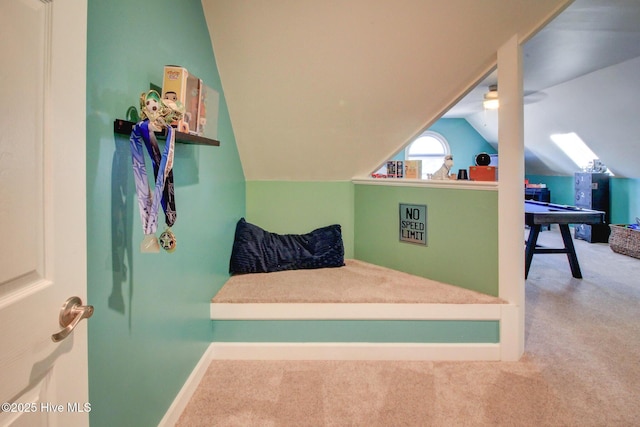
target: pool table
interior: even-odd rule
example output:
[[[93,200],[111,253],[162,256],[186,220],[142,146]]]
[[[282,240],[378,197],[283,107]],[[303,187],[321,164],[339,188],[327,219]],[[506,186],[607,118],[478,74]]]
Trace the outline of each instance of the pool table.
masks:
[[[530,232],[526,242],[525,259],[525,279],[527,278],[531,263],[534,254],[551,254],[566,253],[567,255],[573,277],[582,278],[581,272],[568,224],[601,224],[605,222],[605,212],[569,206],[526,200],[525,205],[525,224],[530,227]],[[536,246],[541,227],[558,223],[564,244],[564,248],[544,248]]]

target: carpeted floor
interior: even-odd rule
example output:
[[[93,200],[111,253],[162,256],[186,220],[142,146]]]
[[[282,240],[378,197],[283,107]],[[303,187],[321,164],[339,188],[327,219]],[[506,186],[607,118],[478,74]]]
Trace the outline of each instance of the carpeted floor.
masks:
[[[613,253],[607,245],[575,241],[584,279],[572,279],[565,255],[535,255],[526,285],[526,335],[525,354],[519,362],[295,361],[214,361],[177,424],[181,426],[640,426],[640,324],[638,320],[640,296],[640,260]],[[554,246],[562,244],[559,234],[555,231],[541,233],[539,244]]]

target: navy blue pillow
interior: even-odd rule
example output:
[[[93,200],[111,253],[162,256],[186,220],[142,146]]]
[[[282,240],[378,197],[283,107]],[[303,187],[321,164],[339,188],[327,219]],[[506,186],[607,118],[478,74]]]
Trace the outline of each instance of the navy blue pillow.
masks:
[[[269,232],[241,218],[237,223],[229,270],[231,274],[270,272],[300,269],[311,269],[344,266],[344,248],[341,233],[341,226],[336,224],[316,229],[306,234],[290,234],[282,235]]]

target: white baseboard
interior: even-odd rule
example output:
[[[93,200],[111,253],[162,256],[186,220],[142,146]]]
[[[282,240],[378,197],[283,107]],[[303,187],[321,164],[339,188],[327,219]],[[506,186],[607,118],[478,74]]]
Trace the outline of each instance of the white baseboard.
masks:
[[[516,361],[520,359],[524,352],[524,314],[524,310],[515,305],[503,305],[502,310],[500,325],[501,360],[506,361]]]
[[[170,406],[162,419],[158,425],[160,427],[173,427],[177,422],[180,416],[186,407],[205,374],[213,358],[214,349],[211,344],[204,353]]]
[[[450,344],[442,343],[279,343],[267,342],[263,343],[247,342],[215,342],[210,345],[212,360],[422,360],[475,361],[500,360],[501,354],[499,343],[454,343]]]
[[[502,307],[509,304],[399,304],[377,303],[210,303],[210,310],[211,320],[339,320],[500,320],[502,313]]]

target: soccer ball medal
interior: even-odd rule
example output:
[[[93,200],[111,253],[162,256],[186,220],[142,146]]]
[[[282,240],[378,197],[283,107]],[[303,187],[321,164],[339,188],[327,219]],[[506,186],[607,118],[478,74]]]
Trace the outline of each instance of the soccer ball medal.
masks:
[[[160,235],[159,240],[160,246],[165,250],[171,254],[176,248],[177,243],[176,238],[170,228],[168,228]]]

